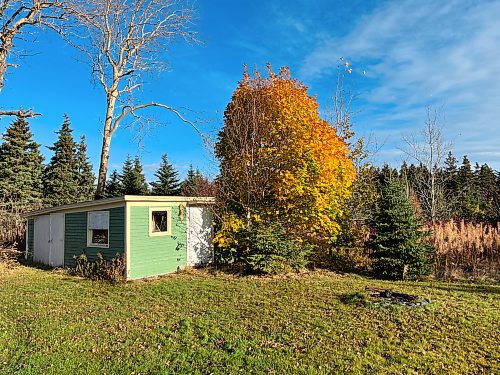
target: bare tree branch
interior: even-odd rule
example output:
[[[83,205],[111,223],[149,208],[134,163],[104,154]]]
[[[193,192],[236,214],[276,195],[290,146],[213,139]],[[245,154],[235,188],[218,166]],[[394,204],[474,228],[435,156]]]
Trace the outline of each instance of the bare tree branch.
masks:
[[[421,173],[416,177],[418,180],[413,187],[415,189],[421,204],[429,219],[435,222],[440,216],[446,204],[444,194],[444,181],[440,172],[443,163],[447,153],[451,148],[451,144],[445,141],[443,135],[443,126],[440,124],[441,114],[439,110],[434,110],[429,106],[427,109],[427,117],[424,126],[418,135],[414,133],[403,137],[403,140],[406,146],[400,150],[409,157],[425,168],[426,173]]]
[[[156,102],[139,104],[135,95],[143,84],[144,74],[161,71],[163,67],[163,55],[168,45],[177,38],[196,42],[196,35],[191,29],[194,9],[184,0],[92,0],[88,1],[74,0],[71,7],[74,16],[84,27],[85,31],[80,39],[70,38],[70,42],[86,55],[92,68],[94,78],[103,89],[106,95],[106,113],[103,126],[103,139],[96,197],[103,196],[108,164],[111,139],[124,120],[129,116],[134,123],[144,124],[152,121],[141,115],[140,110],[151,107],[167,109],[176,115],[181,121],[190,125],[201,135],[199,129],[172,106]]]
[[[24,118],[30,118],[42,115],[39,113],[33,112],[32,109],[25,110],[21,108],[22,109],[16,110],[0,110],[0,117],[5,116],[14,116]]]
[[[8,67],[15,67],[16,65],[8,62],[9,57],[15,53],[15,40],[27,34],[24,31],[27,26],[47,27],[56,30],[61,30],[61,21],[65,19],[67,14],[61,1],[57,0],[52,1],[42,0],[34,0],[28,1],[24,0],[0,0],[0,93],[4,85],[5,75]]]
[[[113,134],[118,128],[120,123],[123,118],[130,114],[141,117],[134,112],[138,111],[138,110],[150,107],[157,107],[166,109],[172,112],[183,122],[192,126],[197,133],[200,137],[205,138],[204,134],[198,129],[194,123],[187,119],[176,109],[172,107],[159,103],[153,102],[149,103],[136,105],[132,107],[123,107],[121,114],[116,118],[113,125],[112,132]]]

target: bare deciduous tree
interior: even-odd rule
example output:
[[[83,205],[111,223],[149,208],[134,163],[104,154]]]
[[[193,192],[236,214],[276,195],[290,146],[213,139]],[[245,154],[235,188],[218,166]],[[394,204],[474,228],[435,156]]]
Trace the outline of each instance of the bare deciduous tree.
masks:
[[[162,71],[165,66],[162,57],[167,45],[177,37],[189,41],[194,41],[196,36],[192,29],[193,9],[183,0],[89,0],[73,2],[74,14],[80,23],[84,25],[85,35],[79,40],[71,39],[72,43],[88,57],[95,81],[104,89],[106,97],[105,115],[102,134],[103,138],[96,196],[97,199],[103,196],[112,137],[123,121],[129,118],[133,124],[148,125],[153,120],[141,114],[141,110],[151,107],[163,108],[172,112],[182,121],[190,124],[201,134],[194,125],[173,107],[157,102],[142,103],[135,97],[143,85],[145,73]]]
[[[248,226],[251,215],[258,211],[258,207],[264,207],[272,201],[271,197],[273,193],[273,178],[275,171],[269,167],[270,163],[261,156],[260,149],[264,147],[262,140],[271,138],[272,129],[263,125],[268,104],[258,89],[264,85],[264,79],[255,71],[256,79],[252,84],[248,101],[237,101],[229,103],[224,115],[224,120],[227,124],[219,134],[214,148],[217,158],[221,159],[225,155],[225,159],[221,161],[220,174],[217,179],[217,194],[219,205],[217,215],[224,215],[226,207],[237,208],[244,211]],[[283,144],[275,140],[273,147],[280,148]],[[245,66],[244,79],[248,79],[248,73]]]
[[[446,203],[444,197],[444,180],[440,171],[445,158],[448,152],[451,148],[451,144],[443,139],[443,128],[440,122],[441,118],[441,114],[439,110],[432,109],[429,105],[427,109],[427,117],[424,126],[419,133],[410,135],[403,137],[406,147],[402,149],[404,153],[426,169],[427,173],[420,173],[416,176],[417,180],[414,187],[424,210],[429,218],[434,223],[440,216]]]
[[[59,22],[65,18],[65,13],[63,4],[59,1],[35,0],[28,1],[18,0],[0,0],[0,93],[4,86],[5,76],[8,68],[17,66],[9,61],[11,56],[19,52],[15,47],[15,41],[31,34],[34,31],[25,31],[30,26],[48,27],[54,29],[59,29]],[[0,110],[0,116],[9,116],[30,117],[38,115],[30,110],[18,109],[20,110]]]
[[[333,104],[331,109],[327,110],[327,117],[329,121],[335,129],[339,137],[346,143],[349,148],[349,155],[356,168],[357,178],[352,187],[352,194],[347,203],[347,215],[349,218],[349,225],[358,228],[369,222],[373,214],[373,208],[376,197],[375,186],[375,175],[373,167],[369,159],[376,154],[380,148],[375,139],[371,134],[367,136],[357,136],[353,126],[353,117],[358,113],[353,111],[352,106],[356,99],[350,87],[348,79],[353,70],[350,66],[350,63],[343,58],[340,58],[337,70],[337,80],[335,90],[332,99]]]

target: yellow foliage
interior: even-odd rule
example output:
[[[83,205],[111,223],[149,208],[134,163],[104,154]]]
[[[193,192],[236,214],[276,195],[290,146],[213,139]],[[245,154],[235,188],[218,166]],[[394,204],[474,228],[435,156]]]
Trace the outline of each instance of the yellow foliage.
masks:
[[[230,212],[224,219],[222,223],[222,228],[218,231],[213,240],[213,242],[218,244],[221,247],[229,247],[233,245],[237,244],[237,242],[234,235],[241,231],[245,226],[243,220],[242,220]]]
[[[309,96],[306,86],[291,77],[288,69],[283,67],[277,75],[269,68],[269,77],[263,79],[258,72],[252,78],[246,71],[225,112],[225,121],[216,148],[216,153],[221,162],[221,180],[227,179],[234,190],[230,199],[240,203],[240,215],[259,213],[263,220],[273,221],[277,219],[297,235],[322,239],[336,235],[339,230],[338,219],[342,214],[345,201],[350,195],[350,187],[355,178],[355,170],[346,143],[340,139],[331,125],[319,117],[317,98]],[[259,194],[266,198],[260,200]],[[259,190],[259,181],[263,187]],[[254,191],[255,197],[250,196]]]

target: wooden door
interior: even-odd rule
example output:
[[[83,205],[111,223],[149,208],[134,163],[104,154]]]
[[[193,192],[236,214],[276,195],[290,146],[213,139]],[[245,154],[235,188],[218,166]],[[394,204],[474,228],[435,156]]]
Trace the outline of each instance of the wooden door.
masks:
[[[50,216],[50,254],[49,265],[53,267],[58,267],[63,266],[64,260],[64,235],[65,221],[63,213],[51,213]]]
[[[34,218],[34,251],[33,260],[36,262],[49,265],[50,259],[50,215],[44,215]]]

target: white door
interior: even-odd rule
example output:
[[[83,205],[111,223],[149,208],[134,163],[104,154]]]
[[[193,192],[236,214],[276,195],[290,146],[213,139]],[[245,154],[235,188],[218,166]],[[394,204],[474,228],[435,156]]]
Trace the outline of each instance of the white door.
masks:
[[[187,235],[187,264],[190,266],[198,266],[205,265],[211,262],[213,258],[212,225],[212,213],[208,207],[200,206],[187,206],[187,213],[188,224]]]
[[[49,264],[50,252],[50,215],[44,215],[34,218],[34,251],[33,260],[38,263]]]
[[[56,267],[63,266],[64,260],[64,230],[65,222],[63,213],[51,213],[50,216],[50,253],[49,266]]]

